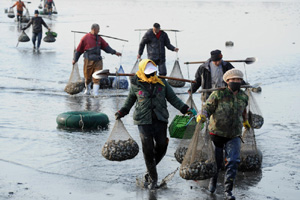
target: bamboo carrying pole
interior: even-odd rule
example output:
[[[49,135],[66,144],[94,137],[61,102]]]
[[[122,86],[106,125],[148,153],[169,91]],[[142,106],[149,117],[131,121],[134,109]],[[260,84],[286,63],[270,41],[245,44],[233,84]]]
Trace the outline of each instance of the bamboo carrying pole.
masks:
[[[103,73],[100,72],[95,75],[100,75],[115,76],[133,76],[136,74],[134,73],[118,73],[102,72]],[[178,78],[165,76],[158,76],[159,78],[166,79],[181,81],[186,82],[196,83],[195,81],[191,80]]]
[[[254,57],[250,57],[248,58],[244,59],[246,60],[223,60],[226,62],[245,62],[247,64],[251,64],[255,62],[256,60],[256,58]],[[207,62],[208,61],[197,61],[193,62],[184,62],[184,64],[199,64]]]
[[[223,90],[227,87],[222,87],[220,88],[206,89],[199,90],[198,93],[211,92],[219,90]],[[247,85],[242,85],[241,88],[255,88],[259,87],[257,86],[253,85],[255,86]]]
[[[99,36],[104,37],[110,38],[113,39],[122,41],[127,42],[129,41],[127,40],[118,38],[104,35],[100,34],[98,34]],[[70,32],[79,33],[86,34],[87,32],[76,31],[72,31]]]

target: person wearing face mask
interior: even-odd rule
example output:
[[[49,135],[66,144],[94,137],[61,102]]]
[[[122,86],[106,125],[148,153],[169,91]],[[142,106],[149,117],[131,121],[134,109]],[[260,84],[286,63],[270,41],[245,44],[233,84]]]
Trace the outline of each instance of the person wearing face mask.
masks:
[[[245,92],[240,89],[243,79],[243,73],[237,69],[230,69],[223,75],[223,79],[227,84],[227,88],[212,92],[203,107],[201,113],[198,114],[197,118],[197,122],[205,122],[208,117],[209,119],[209,124],[208,129],[215,148],[215,155],[217,167],[217,172],[214,177],[211,178],[208,189],[211,193],[215,192],[217,184],[218,174],[222,166],[223,160],[223,149],[225,152],[225,179],[224,183],[225,187],[225,193],[226,199],[235,199],[232,193],[233,186],[240,160],[240,152],[242,128],[251,128],[248,121],[246,108],[248,104],[248,97]]]
[[[165,61],[166,63],[165,47],[170,50],[173,51],[177,52],[180,50],[171,44],[168,36],[166,32],[162,31],[160,27],[160,24],[156,23],[154,23],[153,28],[148,30],[143,37],[140,43],[137,58],[140,59],[145,47],[146,44],[147,46],[147,53],[148,59],[150,59],[155,62],[158,67],[159,75],[165,76],[167,75],[167,71]]]
[[[223,80],[223,76],[225,72],[233,68],[235,68],[228,62],[226,62],[222,60],[223,56],[220,50],[217,49],[210,52],[211,56],[208,60],[199,67],[195,74],[195,79],[196,83],[192,83],[191,87],[188,91],[189,94],[194,93],[198,90],[200,86],[204,89],[208,89],[215,88],[225,87],[225,83]],[[210,94],[210,92],[206,92],[202,94],[202,101],[206,101]]]
[[[120,119],[129,113],[131,108],[135,103],[135,109],[133,116],[134,124],[138,125],[142,146],[147,172],[145,175],[145,187],[151,189],[156,189],[158,176],[156,167],[166,153],[168,144],[167,132],[167,128],[169,115],[167,107],[167,101],[182,113],[185,114],[187,113],[196,115],[197,113],[194,109],[190,108],[178,98],[171,87],[166,80],[160,79],[157,75],[157,66],[151,59],[143,59],[139,64],[139,69],[131,80],[131,85],[129,94],[122,108],[117,112],[115,114],[116,119]]]

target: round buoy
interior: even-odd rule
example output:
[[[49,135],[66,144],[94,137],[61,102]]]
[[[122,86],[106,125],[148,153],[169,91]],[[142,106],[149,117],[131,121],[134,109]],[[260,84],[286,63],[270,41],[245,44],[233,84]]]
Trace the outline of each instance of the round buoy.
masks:
[[[234,42],[230,41],[226,41],[225,46],[234,46]]]
[[[67,112],[59,114],[56,119],[57,125],[58,123],[58,128],[67,129],[83,129],[81,130],[90,129],[103,129],[107,128],[109,121],[109,119],[107,115],[103,113],[91,111],[70,111],[72,112]]]

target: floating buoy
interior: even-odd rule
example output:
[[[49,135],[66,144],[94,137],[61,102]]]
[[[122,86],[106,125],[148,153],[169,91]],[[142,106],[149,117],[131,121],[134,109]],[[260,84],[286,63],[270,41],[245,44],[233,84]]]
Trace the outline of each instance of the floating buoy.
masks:
[[[230,41],[226,41],[225,46],[234,46],[234,42]]]
[[[103,113],[99,112],[89,111],[72,111],[68,112],[62,113],[57,116],[56,121],[58,125],[58,128],[67,129],[79,129],[84,130],[89,129],[87,130],[99,129],[103,129],[107,128],[109,121],[109,119],[107,115]]]

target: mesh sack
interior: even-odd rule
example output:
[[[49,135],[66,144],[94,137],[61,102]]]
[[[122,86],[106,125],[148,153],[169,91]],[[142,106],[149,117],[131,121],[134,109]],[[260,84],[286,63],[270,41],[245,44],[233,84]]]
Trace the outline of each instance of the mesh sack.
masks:
[[[30,41],[30,39],[27,34],[23,31],[22,32],[18,39],[19,42],[26,42]]]
[[[173,67],[172,72],[171,71],[170,77],[180,78],[182,79],[184,78],[182,73],[181,70],[179,63],[179,62],[180,61],[176,60]],[[167,79],[169,80],[167,80],[170,85],[174,87],[184,87],[185,83],[186,82],[174,80]]]
[[[15,16],[13,8],[9,8],[8,15],[9,18],[14,18]]]
[[[52,43],[56,41],[55,36],[54,38],[53,34],[49,33],[43,38],[43,41],[48,43]]]
[[[115,78],[113,82],[112,87],[118,89],[128,89],[128,86],[129,84],[126,76],[119,76],[115,77]],[[121,65],[118,71],[118,73],[125,73],[123,68]]]
[[[52,14],[53,13],[54,14],[58,14],[56,7],[55,5],[53,8]]]
[[[139,69],[139,60],[136,60],[136,61],[131,71],[132,74],[135,74]],[[128,79],[132,80],[133,78],[133,76]]]
[[[71,95],[79,93],[84,89],[85,85],[85,84],[82,80],[80,76],[78,65],[78,63],[75,63],[73,66],[73,68],[68,82],[66,86],[65,87],[64,91]]]
[[[217,171],[213,147],[212,148],[212,143],[207,130],[207,124],[203,128],[203,123],[197,123],[197,125],[194,134],[188,147],[188,149],[180,167],[180,173],[179,171],[181,177],[187,180],[203,180],[208,179],[215,175]]]
[[[240,157],[240,162],[238,170],[243,171],[255,171],[260,169],[262,164],[262,155],[261,151],[257,148],[256,143],[254,131],[253,127],[249,129],[245,129],[242,136],[244,142],[241,144]]]
[[[182,163],[184,157],[188,148],[188,146],[193,135],[195,130],[196,126],[197,123],[195,118],[193,118],[186,128],[184,133],[178,146],[174,154],[174,155],[176,159],[179,163]],[[187,104],[190,108],[194,108],[196,111],[198,110],[194,101],[192,97],[192,95],[190,95],[186,102],[186,106]]]
[[[248,89],[246,90],[248,91],[247,93],[249,97],[248,108],[247,108],[249,112],[249,118],[248,120],[252,128],[253,127],[255,129],[260,129],[264,123],[264,119],[262,115],[262,113],[254,97],[252,92]]]
[[[111,133],[108,139],[102,148],[102,154],[107,160],[116,161],[121,161],[134,158],[138,153],[139,151],[139,147],[135,140],[132,138],[126,129],[123,123],[119,118],[115,123]]]

